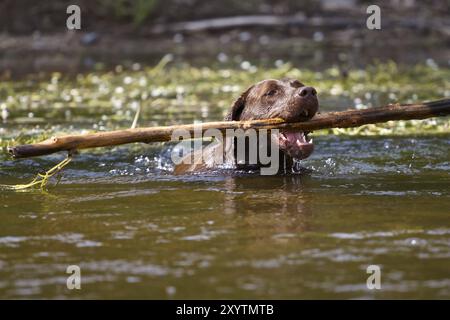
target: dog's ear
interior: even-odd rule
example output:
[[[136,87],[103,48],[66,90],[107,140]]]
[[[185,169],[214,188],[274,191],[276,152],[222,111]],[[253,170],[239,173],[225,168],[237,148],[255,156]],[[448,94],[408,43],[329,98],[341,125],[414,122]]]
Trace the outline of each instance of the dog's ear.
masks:
[[[239,120],[240,116],[241,115],[246,103],[247,97],[249,93],[253,88],[255,86],[250,86],[247,90],[243,92],[240,96],[234,103],[232,107],[230,112],[227,114],[224,120],[227,121],[235,121]]]

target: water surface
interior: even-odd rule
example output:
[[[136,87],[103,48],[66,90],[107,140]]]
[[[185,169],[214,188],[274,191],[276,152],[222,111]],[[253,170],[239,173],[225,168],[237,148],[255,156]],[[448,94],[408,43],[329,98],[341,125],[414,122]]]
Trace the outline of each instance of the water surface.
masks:
[[[5,298],[237,298],[449,298],[450,237],[449,136],[374,139],[325,136],[316,138],[317,152],[303,164],[312,173],[268,177],[240,174],[202,174],[190,176],[174,176],[162,167],[159,148],[148,146],[132,151],[122,147],[100,155],[81,154],[71,165],[60,184],[48,191],[16,192],[3,191],[0,195],[2,222],[0,229],[0,295]],[[5,161],[6,170],[2,170],[2,183],[16,183],[18,171],[29,172],[31,168],[58,160],[53,155],[42,160]],[[66,267],[75,264],[82,269],[82,291],[66,290]],[[371,291],[366,288],[366,268],[374,263],[382,269],[382,290]]]
[[[213,172],[182,176],[173,176],[166,144],[139,145],[84,151],[65,169],[58,185],[51,184],[47,190],[0,191],[0,298],[256,298],[260,299],[343,298],[450,298],[450,136],[448,119],[419,122],[399,122],[379,127],[367,127],[361,131],[315,133],[315,154],[300,164],[307,169],[301,174],[262,176],[255,174]],[[226,112],[234,97],[256,79],[286,76],[296,77],[318,88],[322,111],[367,107],[399,101],[412,102],[449,97],[448,68],[438,69],[434,66],[419,66],[400,72],[393,63],[351,71],[344,79],[335,67],[321,73],[285,65],[270,70],[244,65],[245,70],[197,68],[171,69],[134,67],[131,71],[118,66],[114,72],[78,75],[76,79],[66,79],[60,74],[0,83],[0,142],[1,146],[40,140],[54,134],[125,128],[129,126],[138,107],[142,108],[139,125],[146,126],[217,120]],[[13,161],[3,152],[0,156],[0,184],[24,183],[63,159],[63,154]],[[78,265],[81,269],[82,290],[67,290],[68,265]],[[369,290],[366,286],[368,265],[378,265],[381,269],[381,290]]]

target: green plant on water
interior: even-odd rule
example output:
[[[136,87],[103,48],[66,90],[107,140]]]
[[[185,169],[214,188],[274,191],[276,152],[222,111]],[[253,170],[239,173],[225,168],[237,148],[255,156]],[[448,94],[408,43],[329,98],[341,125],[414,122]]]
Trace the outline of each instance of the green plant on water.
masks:
[[[449,67],[435,68],[425,65],[419,65],[402,68],[392,62],[374,64],[362,69],[350,69],[346,78],[341,78],[338,66],[318,71],[297,68],[289,63],[274,67],[255,66],[249,70],[219,64],[202,67],[176,63],[171,54],[167,54],[155,66],[140,65],[136,68],[118,65],[113,72],[100,71],[77,75],[74,79],[57,73],[39,81],[13,80],[0,82],[0,147],[5,152],[8,145],[27,144],[42,141],[52,136],[120,129],[138,124],[144,127],[220,120],[228,110],[234,98],[247,87],[259,79],[289,77],[300,79],[306,83],[313,83],[320,93],[321,106],[333,111],[333,105],[343,99],[349,107],[358,107],[356,99],[362,108],[398,102],[409,103],[450,97],[450,71]],[[395,121],[379,124],[371,124],[355,128],[318,130],[313,135],[383,136],[414,135],[450,135],[450,117],[421,120]],[[65,160],[27,184],[5,187],[9,189],[21,190],[33,187],[45,188],[51,178],[71,161]],[[38,122],[37,118],[46,120]]]
[[[39,187],[43,191],[48,184],[49,179],[55,175],[60,172],[71,162],[74,152],[69,152],[68,156],[62,161],[44,173],[43,174],[39,173],[37,175],[32,181],[26,184],[8,185],[0,185],[0,188],[17,191],[28,189],[35,187]],[[132,123],[131,128],[135,128],[139,119],[140,111],[140,106],[137,110]],[[169,62],[163,58],[158,66],[164,67],[165,64]]]
[[[8,185],[0,185],[0,188],[10,190],[18,191],[28,189],[35,187],[39,187],[42,190],[44,190],[48,183],[49,179],[62,170],[70,163],[72,159],[72,155],[69,154],[68,157],[44,173],[38,173],[36,177],[30,182],[26,184]]]

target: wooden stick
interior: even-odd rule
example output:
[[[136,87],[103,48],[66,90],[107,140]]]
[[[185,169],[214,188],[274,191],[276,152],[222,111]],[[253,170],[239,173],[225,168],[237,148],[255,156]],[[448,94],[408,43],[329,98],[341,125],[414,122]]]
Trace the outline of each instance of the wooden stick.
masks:
[[[359,110],[351,110],[340,112],[332,112],[316,115],[313,119],[304,122],[288,123],[280,119],[273,119],[246,121],[233,121],[211,122],[200,124],[181,125],[147,128],[141,128],[77,135],[69,135],[58,137],[53,137],[47,140],[35,144],[21,145],[8,148],[8,152],[15,158],[23,158],[46,155],[61,151],[75,151],[81,149],[112,146],[138,142],[146,143],[170,141],[172,133],[176,130],[186,130],[193,136],[194,131],[199,129],[203,132],[213,128],[218,129],[223,132],[227,129],[278,129],[286,131],[310,131],[331,128],[347,128],[370,124],[386,122],[392,120],[400,120],[423,119],[433,117],[450,115],[450,99],[441,100],[418,104],[399,104]]]
[[[282,16],[272,15],[248,15],[244,16],[223,17],[192,21],[178,22],[170,24],[158,24],[149,29],[149,34],[157,34],[183,32],[202,32],[237,28],[264,27],[270,28],[279,27],[314,28],[339,28],[358,27],[365,24],[365,17],[358,18],[350,17],[308,17],[301,15]],[[399,27],[403,28],[432,30],[448,36],[450,29],[448,22],[444,19],[433,19],[425,24],[415,19],[410,19],[403,17],[394,18],[387,18],[383,20],[383,26],[387,28]]]

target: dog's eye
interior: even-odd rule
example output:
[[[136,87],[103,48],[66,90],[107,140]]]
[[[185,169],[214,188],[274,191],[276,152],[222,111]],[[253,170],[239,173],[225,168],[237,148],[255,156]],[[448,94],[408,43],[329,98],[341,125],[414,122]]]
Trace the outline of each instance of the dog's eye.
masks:
[[[271,90],[269,91],[264,95],[267,96],[272,96],[276,94],[278,92],[275,90]]]

